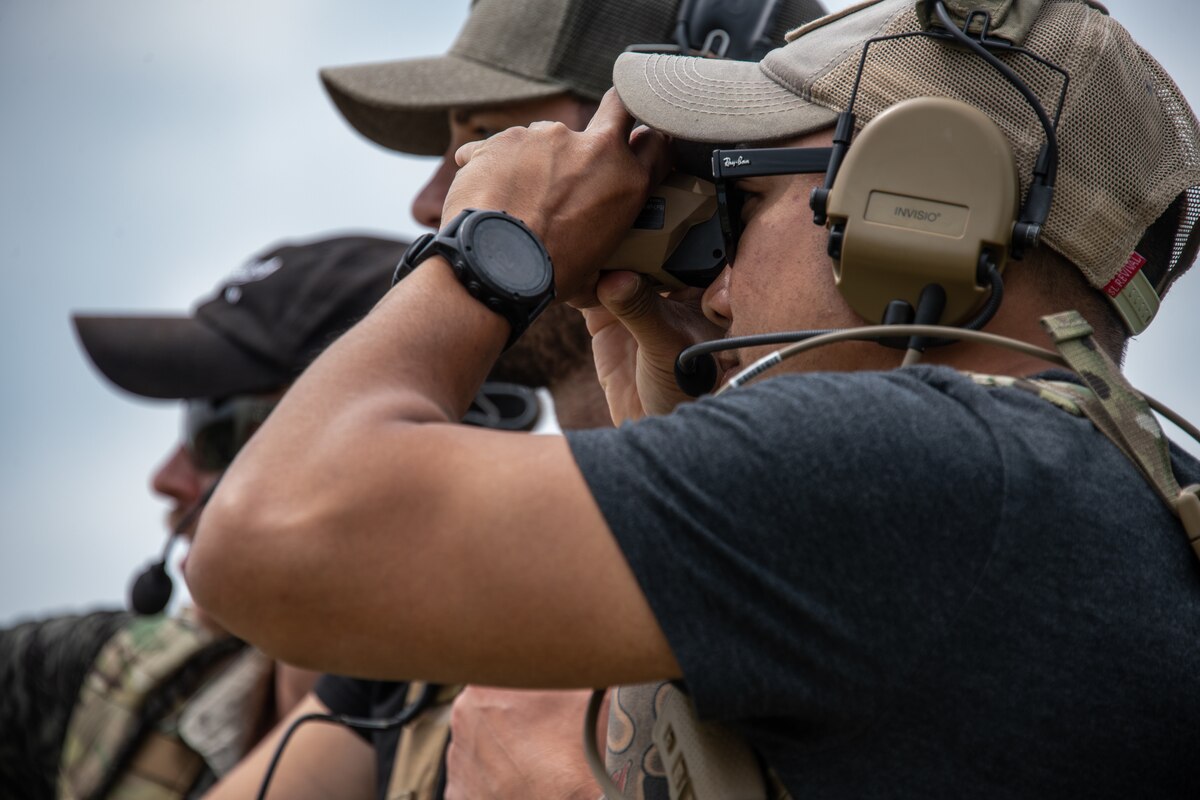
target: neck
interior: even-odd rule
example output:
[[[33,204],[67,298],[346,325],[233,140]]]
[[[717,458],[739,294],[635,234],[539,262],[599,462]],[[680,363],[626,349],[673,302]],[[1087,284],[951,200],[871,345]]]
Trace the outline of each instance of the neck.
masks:
[[[321,673],[295,667],[276,660],[274,675],[274,710],[276,719],[271,722],[272,726],[285,718],[294,707],[311,691]]]
[[[1054,352],[1054,343],[1039,323],[1044,316],[1071,309],[1055,298],[1049,298],[1026,280],[1022,280],[1024,274],[1012,269],[1013,277],[1009,282],[1004,303],[993,320],[984,328],[985,332],[1018,340]],[[1062,367],[1052,362],[997,346],[969,343],[963,343],[929,351],[923,361],[947,365],[957,369],[981,373],[1023,377]]]

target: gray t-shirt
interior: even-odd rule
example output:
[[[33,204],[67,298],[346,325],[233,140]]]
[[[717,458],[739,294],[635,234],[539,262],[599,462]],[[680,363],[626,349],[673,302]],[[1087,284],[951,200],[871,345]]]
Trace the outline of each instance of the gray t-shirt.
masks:
[[[574,456],[673,649],[701,715],[738,727],[798,798],[1059,797],[1188,796],[1200,794],[1200,761],[1194,746],[1200,720],[1200,567],[1179,524],[1131,463],[1088,422],[1020,389],[985,388],[949,369],[920,366],[890,373],[785,375],[615,430],[568,433]],[[1175,450],[1175,471],[1182,484],[1200,482],[1200,463]]]

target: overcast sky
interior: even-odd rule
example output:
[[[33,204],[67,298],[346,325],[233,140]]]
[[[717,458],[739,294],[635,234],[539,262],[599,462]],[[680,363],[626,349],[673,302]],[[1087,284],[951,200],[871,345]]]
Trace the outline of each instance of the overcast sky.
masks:
[[[428,160],[396,156],[364,141],[341,121],[321,90],[315,74],[320,66],[442,53],[467,12],[468,0],[434,3],[405,0],[103,0],[0,0],[0,399],[0,623],[51,611],[121,604],[129,575],[162,547],[165,504],[148,493],[149,474],[178,438],[179,406],[144,401],[120,393],[95,375],[74,341],[68,321],[70,311],[183,311],[253,253],[278,239],[311,237],[351,229],[410,237],[418,231],[408,216],[409,200],[435,164]],[[1200,277],[1192,275],[1175,288],[1153,330],[1132,347],[1128,371],[1135,383],[1200,423],[1200,389],[1195,373]],[[1190,99],[1200,99],[1193,40],[1200,11],[1188,0],[1111,0],[1108,6],[1177,79]]]

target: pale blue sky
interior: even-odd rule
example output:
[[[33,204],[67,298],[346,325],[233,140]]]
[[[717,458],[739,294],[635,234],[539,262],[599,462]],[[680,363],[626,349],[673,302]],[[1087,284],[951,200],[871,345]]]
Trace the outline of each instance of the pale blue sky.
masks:
[[[440,53],[450,44],[469,2],[266,0],[0,0],[0,371],[0,442],[0,622],[49,611],[121,603],[129,575],[162,547],[164,505],[147,492],[148,475],[178,437],[179,407],[129,398],[97,379],[73,339],[67,317],[72,310],[183,311],[250,255],[275,240],[356,228],[411,237],[417,229],[408,216],[408,202],[434,165],[433,161],[395,156],[358,138],[331,108],[315,76],[320,66]],[[1200,277],[1190,275],[1174,291],[1153,331],[1133,347],[1128,369],[1135,382],[1200,422],[1200,383],[1194,375]],[[1113,0],[1107,5],[1178,80],[1189,97],[1200,99],[1200,76],[1191,64],[1200,9],[1186,0]]]

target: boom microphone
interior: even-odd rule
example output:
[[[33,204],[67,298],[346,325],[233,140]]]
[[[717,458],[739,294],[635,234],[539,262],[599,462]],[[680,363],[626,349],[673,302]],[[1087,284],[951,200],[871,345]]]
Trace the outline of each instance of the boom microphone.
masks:
[[[218,485],[215,481],[182,517],[170,533],[165,544],[161,558],[145,567],[130,583],[128,600],[130,609],[135,613],[141,615],[154,615],[162,612],[169,602],[173,592],[173,581],[166,571],[166,564],[171,549],[177,538],[185,533],[197,519]]]
[[[691,397],[698,397],[710,393],[714,388],[718,379],[718,370],[716,359],[710,354],[700,354],[685,360],[683,352],[675,361],[674,370],[675,381],[680,390]]]

